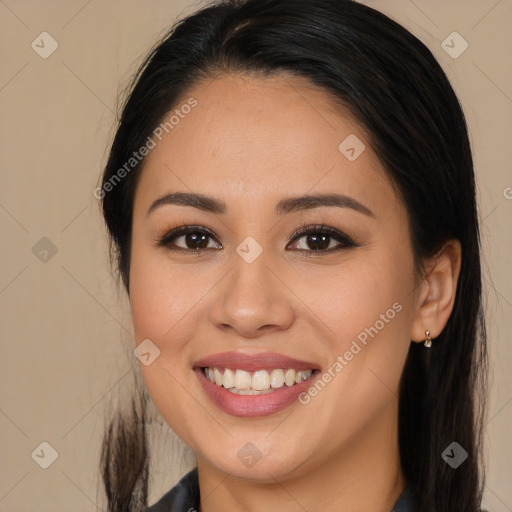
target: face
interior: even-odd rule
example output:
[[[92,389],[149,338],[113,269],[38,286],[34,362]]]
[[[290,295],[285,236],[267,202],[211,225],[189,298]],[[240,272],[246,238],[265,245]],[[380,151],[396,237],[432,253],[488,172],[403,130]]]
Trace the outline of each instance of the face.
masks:
[[[130,302],[137,346],[145,339],[159,356],[140,369],[149,395],[166,422],[197,455],[199,463],[239,477],[261,481],[305,474],[330,465],[353,450],[374,449],[377,438],[388,439],[396,433],[398,383],[410,343],[417,302],[416,284],[407,213],[397,197],[362,127],[324,92],[293,76],[265,78],[231,75],[195,86],[176,107],[180,115],[147,156],[134,199],[130,289]],[[175,193],[206,195],[206,201],[176,200]],[[315,200],[290,200],[306,196],[321,196]]]

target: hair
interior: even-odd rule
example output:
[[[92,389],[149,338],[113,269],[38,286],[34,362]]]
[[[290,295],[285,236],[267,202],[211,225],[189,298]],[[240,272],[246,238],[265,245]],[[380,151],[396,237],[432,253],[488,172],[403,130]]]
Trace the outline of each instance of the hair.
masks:
[[[418,275],[425,275],[421,262],[436,253],[448,239],[459,239],[463,251],[453,310],[446,325],[429,351],[420,343],[411,343],[400,381],[398,430],[401,465],[408,485],[417,497],[417,512],[479,511],[484,487],[483,430],[487,383],[486,329],[482,301],[480,242],[473,164],[465,117],[449,80],[428,48],[405,28],[378,11],[351,0],[223,0],[208,5],[176,23],[142,62],[130,85],[102,179],[102,211],[110,237],[112,259],[129,295],[130,246],[134,194],[144,162],[139,163],[110,189],[104,187],[146,141],[153,131],[196,83],[228,74],[243,73],[263,77],[288,74],[305,78],[349,110],[364,129],[396,192],[408,211],[413,254]],[[132,414],[113,422],[102,443],[101,468],[110,512],[142,511],[147,501],[147,460],[144,400],[138,412],[133,401]],[[444,461],[441,454],[455,440],[468,454],[467,460],[455,470]]]

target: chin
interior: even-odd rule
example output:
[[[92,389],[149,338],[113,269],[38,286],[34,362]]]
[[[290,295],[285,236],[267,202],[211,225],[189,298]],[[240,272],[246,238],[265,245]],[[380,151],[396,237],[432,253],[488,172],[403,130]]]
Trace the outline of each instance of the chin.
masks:
[[[250,445],[234,452],[228,457],[217,456],[209,460],[208,464],[214,466],[219,471],[223,473],[228,474],[232,477],[264,484],[269,483],[275,483],[276,480],[282,480],[299,474],[307,471],[303,461],[292,460],[258,453]]]

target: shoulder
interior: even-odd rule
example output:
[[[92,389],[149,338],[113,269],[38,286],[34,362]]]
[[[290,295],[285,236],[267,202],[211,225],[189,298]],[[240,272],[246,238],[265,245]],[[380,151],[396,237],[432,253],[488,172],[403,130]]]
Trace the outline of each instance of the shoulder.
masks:
[[[393,508],[391,512],[416,512],[417,508],[417,500],[415,495],[410,487],[406,487],[402,493],[399,497]]]
[[[154,504],[147,508],[145,512],[193,512],[199,510],[200,497],[199,488],[197,467],[196,467],[180,479],[180,481],[165,494]]]
[[[391,512],[416,512],[418,509],[418,500],[415,494],[410,487],[406,487],[398,499],[393,508]],[[486,509],[481,509],[480,512],[490,512]]]
[[[200,494],[198,478],[198,471],[196,467],[180,479],[180,481],[165,494],[154,504],[147,508],[145,512],[198,512],[200,503]],[[410,488],[406,487],[395,504],[391,512],[416,512],[417,508],[417,498]],[[480,512],[489,512],[484,508]]]

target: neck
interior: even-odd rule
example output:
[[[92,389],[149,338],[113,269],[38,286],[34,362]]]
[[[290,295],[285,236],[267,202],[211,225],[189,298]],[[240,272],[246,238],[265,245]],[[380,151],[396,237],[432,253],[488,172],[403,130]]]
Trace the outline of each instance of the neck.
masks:
[[[392,404],[393,411],[386,411],[379,419],[344,443],[326,460],[319,461],[313,466],[310,461],[305,461],[299,470],[285,477],[274,479],[274,483],[261,483],[228,476],[213,466],[205,459],[198,457],[198,471],[201,494],[201,504],[199,512],[219,512],[227,510],[244,510],[251,512],[266,510],[275,510],[279,507],[280,512],[295,512],[299,510],[321,510],[325,512],[366,512],[370,510],[377,512],[390,512],[405,487],[405,480],[400,463],[397,429],[397,404]]]

